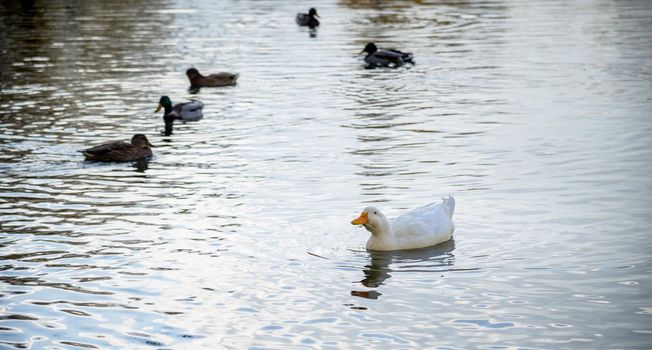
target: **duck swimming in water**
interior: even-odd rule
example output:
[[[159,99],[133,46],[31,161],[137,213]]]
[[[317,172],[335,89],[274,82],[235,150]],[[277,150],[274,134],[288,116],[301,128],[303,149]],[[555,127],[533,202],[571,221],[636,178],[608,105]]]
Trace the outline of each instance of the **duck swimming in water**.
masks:
[[[390,221],[375,207],[371,206],[364,209],[358,218],[350,222],[354,225],[362,225],[372,234],[365,247],[369,250],[377,250],[384,251],[422,248],[436,245],[450,240],[455,228],[452,219],[455,208],[455,199],[450,196],[439,203],[432,203],[412,210]]]
[[[203,116],[203,103],[199,101],[191,101],[177,104],[173,106],[171,99],[167,96],[162,96],[159,101],[159,105],[155,112],[158,113],[163,107],[164,113],[163,117],[165,125],[165,131],[162,133],[166,136],[172,135],[173,126],[173,121],[178,120],[184,122],[201,120]]]
[[[210,87],[214,87],[229,86],[236,85],[239,74],[223,72],[212,74],[205,76],[200,73],[196,68],[191,68],[186,71],[186,74],[190,82],[192,88]]]
[[[360,53],[367,53],[365,60],[369,68],[384,67],[399,67],[406,63],[414,63],[413,59],[414,57],[412,53],[399,51],[394,49],[378,49],[374,43],[368,43]]]
[[[298,13],[296,17],[296,23],[300,26],[307,26],[311,28],[319,27],[320,23],[318,19],[319,17],[315,8],[310,8],[308,14],[302,13]]]
[[[135,134],[132,138],[130,143],[120,141],[116,141],[105,143],[82,151],[87,161],[112,162],[122,162],[133,161],[151,157],[153,155],[150,147],[154,147],[143,134]]]

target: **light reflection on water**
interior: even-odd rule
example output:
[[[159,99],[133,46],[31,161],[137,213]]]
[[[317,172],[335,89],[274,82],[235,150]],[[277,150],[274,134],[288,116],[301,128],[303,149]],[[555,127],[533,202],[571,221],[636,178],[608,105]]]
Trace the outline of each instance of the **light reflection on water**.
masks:
[[[208,348],[220,347],[313,348],[481,348],[493,346],[533,348],[649,348],[651,247],[649,241],[651,67],[649,30],[652,10],[646,1],[573,3],[554,2],[477,2],[347,1],[315,3],[324,24],[314,34],[293,24],[297,4],[274,1],[45,3],[0,2],[0,259],[0,343],[9,348]],[[348,223],[368,203],[378,203],[390,217],[450,193],[457,197],[455,242],[417,251],[380,253],[364,251],[367,232]],[[84,163],[78,150],[111,139],[129,139],[135,133],[145,133],[156,146],[152,160],[131,164]],[[153,113],[162,94],[180,102],[193,97],[206,103],[203,121],[176,125],[172,137],[161,136],[162,117]],[[416,65],[393,70],[365,70],[357,53],[371,40],[415,52]],[[240,72],[238,86],[190,91],[184,73],[191,65],[204,72]]]

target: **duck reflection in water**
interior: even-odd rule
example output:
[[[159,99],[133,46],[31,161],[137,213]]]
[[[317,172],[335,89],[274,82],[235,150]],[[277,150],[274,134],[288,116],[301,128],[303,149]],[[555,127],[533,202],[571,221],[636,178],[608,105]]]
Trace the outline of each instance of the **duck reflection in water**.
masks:
[[[390,277],[392,272],[440,273],[452,269],[455,261],[455,257],[452,252],[455,248],[454,238],[450,240],[435,246],[420,249],[393,251],[368,251],[370,259],[370,263],[366,265],[363,270],[364,278],[359,282],[364,286],[370,288],[377,288],[383,284]],[[378,299],[381,293],[373,291],[351,291],[351,295],[371,299]],[[391,264],[398,265],[395,269],[390,269]]]
[[[149,160],[148,158],[145,158],[143,159],[138,160],[132,165],[138,173],[139,172],[144,173],[148,168]]]

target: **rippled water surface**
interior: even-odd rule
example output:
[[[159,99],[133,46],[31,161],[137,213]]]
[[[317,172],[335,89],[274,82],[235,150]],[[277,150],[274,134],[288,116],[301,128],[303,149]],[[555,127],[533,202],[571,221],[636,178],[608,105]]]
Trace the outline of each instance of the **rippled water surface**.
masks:
[[[652,180],[652,5],[647,1],[314,1],[107,1],[0,1],[0,347],[40,349],[393,348],[652,348]],[[429,249],[388,253],[369,252],[363,249],[369,233],[349,223],[371,202],[391,217],[449,194],[457,197],[455,240]],[[150,162],[110,164],[84,162],[78,150],[109,140],[128,138],[142,132],[157,146]],[[197,98],[206,104],[203,121],[176,125],[174,136],[161,136],[162,116],[153,112],[162,94],[177,102]],[[416,65],[392,70],[365,70],[358,53],[369,40],[414,52]],[[203,72],[240,72],[238,86],[189,92],[184,70],[194,66]],[[322,25],[314,35],[294,24],[294,15],[312,5],[321,13]]]

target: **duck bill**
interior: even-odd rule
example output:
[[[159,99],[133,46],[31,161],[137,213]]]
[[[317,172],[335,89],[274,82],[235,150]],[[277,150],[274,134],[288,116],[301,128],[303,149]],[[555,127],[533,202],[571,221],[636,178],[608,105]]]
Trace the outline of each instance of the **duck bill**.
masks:
[[[162,103],[161,105],[160,103],[155,111],[155,113],[158,113],[163,107]]]
[[[364,213],[361,213],[359,217],[351,221],[351,224],[356,225],[363,225],[368,223],[368,214],[363,212]]]
[[[154,148],[156,148],[156,146],[148,142],[148,146]]]

